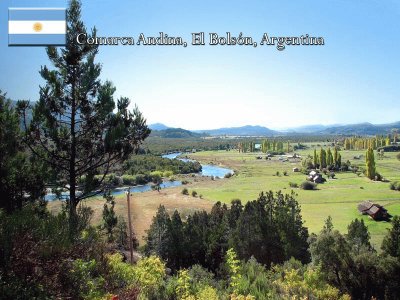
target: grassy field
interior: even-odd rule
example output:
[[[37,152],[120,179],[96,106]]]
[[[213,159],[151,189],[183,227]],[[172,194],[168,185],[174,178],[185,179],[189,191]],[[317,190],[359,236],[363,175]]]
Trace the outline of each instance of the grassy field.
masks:
[[[181,195],[182,188],[170,188],[159,191],[151,191],[143,193],[131,193],[131,215],[134,231],[138,239],[140,244],[143,244],[143,237],[146,233],[145,232],[150,226],[152,219],[160,205],[164,205],[171,216],[175,209],[180,213],[183,219],[188,215],[197,210],[203,210],[210,211],[213,203],[210,201],[190,196]],[[102,220],[102,212],[105,201],[100,197],[92,198],[84,201],[84,205],[90,206],[94,210],[94,214],[92,222],[94,224],[100,224]],[[125,195],[120,195],[115,197],[115,211],[117,215],[122,216],[127,220],[127,201]],[[61,202],[59,201],[48,202],[48,209],[53,212],[58,212],[61,208]]]
[[[210,151],[191,154],[190,157],[203,163],[219,165],[234,169],[238,174],[228,179],[220,179],[212,180],[208,178],[192,177],[186,177],[191,183],[186,186],[190,192],[195,189],[204,199],[181,195],[182,187],[164,189],[159,193],[155,191],[132,194],[132,218],[135,231],[141,243],[143,243],[142,237],[152,222],[152,218],[160,204],[164,205],[171,214],[176,208],[184,217],[196,210],[210,210],[214,202],[218,201],[230,203],[232,199],[241,199],[243,203],[247,201],[256,199],[260,192],[268,190],[290,192],[289,181],[299,184],[305,180],[306,175],[292,172],[293,167],[301,167],[300,159],[283,162],[277,158],[257,160],[255,153],[239,153],[235,151]],[[326,183],[318,185],[318,189],[314,191],[294,190],[298,195],[297,199],[301,205],[303,218],[310,232],[319,233],[328,215],[332,216],[334,226],[342,232],[346,232],[348,224],[355,218],[363,218],[370,231],[373,244],[378,249],[390,223],[373,221],[368,216],[360,216],[357,210],[358,202],[365,200],[370,200],[385,206],[391,215],[400,215],[400,192],[389,190],[389,183],[371,181],[363,176],[349,173],[337,173],[335,179],[329,179]],[[396,153],[386,153],[384,159],[376,160],[378,172],[391,181],[400,180],[400,163],[395,157]],[[85,204],[92,207],[95,212],[93,223],[97,224],[101,222],[101,216],[104,200],[100,198],[86,200]],[[350,160],[353,165],[364,166],[364,156],[359,160],[354,159],[355,156],[364,155],[364,151],[341,151],[343,162]],[[117,196],[115,207],[117,214],[126,217],[127,211],[126,196]],[[60,201],[49,202],[49,209],[57,212],[60,208]],[[313,152],[312,144],[310,149],[296,152],[303,157]],[[283,176],[283,171],[287,171],[288,176]],[[276,176],[276,171],[280,171],[280,176]]]
[[[329,179],[326,183],[318,185],[318,190],[312,191],[306,191],[298,189],[293,189],[298,195],[297,199],[301,205],[303,218],[310,231],[316,233],[320,231],[327,216],[331,215],[335,227],[342,232],[346,232],[348,224],[355,218],[363,218],[371,232],[372,242],[378,249],[390,223],[373,221],[368,216],[360,216],[357,210],[357,204],[364,200],[370,200],[385,206],[392,215],[400,215],[400,192],[390,190],[387,182],[375,182],[350,172],[347,173],[337,173],[335,179]],[[197,191],[207,199],[220,201],[228,203],[233,199],[238,198],[244,202],[256,199],[260,191],[268,190],[290,192],[289,181],[299,184],[305,180],[306,175],[299,173],[293,173],[292,168],[301,166],[301,160],[292,160],[288,162],[283,162],[274,157],[271,161],[256,159],[257,154],[251,153],[239,153],[235,151],[214,151],[212,152],[199,152],[189,156],[204,163],[211,163],[232,168],[237,171],[238,175],[231,178],[199,183],[196,187]],[[376,160],[378,172],[391,181],[400,180],[400,163],[395,157],[396,153],[386,153],[384,159]],[[355,156],[364,155],[365,151],[341,151],[343,162],[350,160],[353,165],[364,166],[365,156],[358,160],[354,159]],[[297,152],[303,157],[313,152],[313,148]],[[288,171],[288,176],[283,176],[284,171]],[[276,176],[276,171],[280,171],[280,176]]]

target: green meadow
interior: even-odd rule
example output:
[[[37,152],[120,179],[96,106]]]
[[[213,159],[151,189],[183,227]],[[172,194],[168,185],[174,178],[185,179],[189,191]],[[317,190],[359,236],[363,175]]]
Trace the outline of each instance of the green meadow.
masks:
[[[232,168],[238,174],[228,179],[217,179],[193,184],[191,188],[203,195],[206,199],[228,203],[233,199],[241,199],[243,203],[250,200],[254,200],[261,191],[280,191],[287,193],[294,191],[301,206],[304,221],[310,232],[319,233],[328,215],[332,217],[334,226],[342,232],[346,232],[348,224],[355,218],[362,218],[368,226],[374,246],[378,249],[390,223],[382,221],[378,222],[371,219],[367,216],[361,216],[357,209],[358,203],[364,200],[369,200],[384,206],[391,215],[400,215],[400,192],[389,190],[389,182],[375,182],[368,179],[363,175],[358,175],[351,172],[337,172],[334,179],[328,179],[325,183],[317,185],[317,190],[307,191],[296,188],[290,188],[289,182],[300,184],[306,179],[306,175],[299,172],[293,172],[293,168],[301,166],[301,160],[291,160],[287,162],[280,161],[277,156],[269,160],[255,158],[261,154],[255,153],[240,153],[236,151],[209,151],[191,154],[190,157],[204,163],[211,163]],[[390,181],[400,180],[400,162],[396,158],[396,153],[385,153],[385,157],[379,160],[375,154],[377,171]],[[365,151],[341,151],[342,162],[350,161],[352,165],[365,166]],[[309,149],[295,152],[304,157],[313,152],[315,145],[310,145]],[[287,176],[282,175],[286,170]],[[361,159],[354,158],[361,155]]]

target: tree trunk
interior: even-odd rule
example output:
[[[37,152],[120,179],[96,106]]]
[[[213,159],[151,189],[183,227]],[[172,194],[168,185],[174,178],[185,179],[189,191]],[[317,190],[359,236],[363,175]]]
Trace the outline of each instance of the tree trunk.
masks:
[[[70,234],[72,235],[76,232],[77,226],[77,219],[76,208],[78,203],[76,197],[76,172],[75,168],[76,154],[76,136],[75,127],[76,107],[77,103],[76,102],[76,81],[75,83],[76,73],[75,75],[76,70],[74,66],[73,75],[72,91],[71,104],[71,122],[70,126],[71,138],[71,146],[70,150],[71,154],[69,162],[69,183],[70,187],[69,206],[69,216]]]

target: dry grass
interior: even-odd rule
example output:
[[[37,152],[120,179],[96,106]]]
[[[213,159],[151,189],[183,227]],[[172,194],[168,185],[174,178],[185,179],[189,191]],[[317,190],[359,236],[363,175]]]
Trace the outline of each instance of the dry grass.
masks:
[[[213,202],[208,200],[182,195],[181,191],[183,187],[163,189],[159,192],[153,191],[142,193],[131,193],[131,216],[135,233],[141,245],[143,244],[143,236],[145,235],[145,231],[149,228],[153,218],[159,206],[164,205],[171,216],[175,209],[181,214],[182,219],[184,219],[190,214],[197,210],[205,210],[209,212],[212,208]],[[84,204],[91,207],[94,211],[94,214],[92,222],[95,225],[100,224],[102,220],[102,211],[104,203],[104,199],[100,198],[94,198],[84,201]],[[125,195],[115,197],[115,211],[118,216],[123,216],[127,221],[127,203]],[[51,212],[56,213],[61,210],[61,202],[59,201],[48,202],[48,207]],[[190,192],[192,190],[190,185],[187,186]]]

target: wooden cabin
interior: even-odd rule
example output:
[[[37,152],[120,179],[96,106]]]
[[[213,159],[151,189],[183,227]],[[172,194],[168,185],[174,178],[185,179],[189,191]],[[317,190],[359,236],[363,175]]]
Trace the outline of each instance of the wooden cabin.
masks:
[[[372,219],[377,220],[381,220],[388,219],[389,215],[386,209],[382,206],[378,204],[373,203],[369,201],[363,201],[358,205],[358,209],[361,214],[365,215],[369,215]]]

